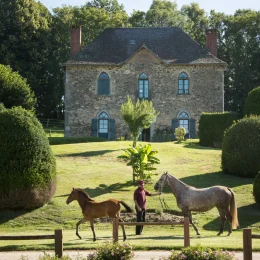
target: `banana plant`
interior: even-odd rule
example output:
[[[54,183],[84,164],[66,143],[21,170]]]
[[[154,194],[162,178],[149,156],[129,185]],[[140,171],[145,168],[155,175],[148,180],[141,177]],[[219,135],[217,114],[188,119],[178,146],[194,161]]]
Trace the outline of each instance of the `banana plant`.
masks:
[[[158,169],[154,167],[154,164],[159,164],[161,160],[154,156],[159,152],[157,151],[152,151],[152,146],[149,144],[144,145],[140,144],[136,147],[131,146],[128,148],[123,150],[123,155],[117,157],[126,161],[127,161],[127,166],[131,166],[133,169],[133,182],[134,184],[136,178],[140,180],[142,179],[146,180],[151,178],[152,174],[152,171]]]

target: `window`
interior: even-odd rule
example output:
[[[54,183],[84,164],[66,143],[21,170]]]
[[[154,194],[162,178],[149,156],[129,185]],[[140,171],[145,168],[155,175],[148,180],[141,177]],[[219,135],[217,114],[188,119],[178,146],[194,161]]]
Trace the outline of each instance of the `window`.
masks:
[[[103,112],[99,115],[98,120],[98,136],[103,138],[108,139],[109,120],[109,117],[107,113],[105,112]]]
[[[184,111],[182,112],[178,115],[179,127],[181,127],[185,128],[186,132],[187,135],[189,132],[189,115],[185,112]]]
[[[98,95],[109,95],[110,93],[110,79],[107,73],[103,72],[99,75],[98,82]]]
[[[138,95],[140,99],[145,99],[147,100],[149,96],[149,86],[148,77],[145,73],[141,73],[139,76],[138,83]]]
[[[178,81],[178,94],[189,94],[189,82],[188,75],[185,73],[183,72],[179,74]]]

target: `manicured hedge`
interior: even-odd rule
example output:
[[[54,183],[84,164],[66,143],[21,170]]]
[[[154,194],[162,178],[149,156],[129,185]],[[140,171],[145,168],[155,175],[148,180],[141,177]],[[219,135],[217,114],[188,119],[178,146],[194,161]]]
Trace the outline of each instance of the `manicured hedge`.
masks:
[[[42,126],[32,112],[27,111],[19,106],[11,109],[6,109],[0,110],[0,166],[0,208],[25,208],[27,209],[41,206],[48,202],[54,194],[56,187],[56,163],[55,158],[52,152],[47,138]]]
[[[222,145],[224,133],[226,129],[232,125],[234,121],[238,119],[238,115],[239,114],[235,113],[223,112],[225,113],[202,113],[202,114],[199,121],[199,133],[200,145],[202,146],[217,147],[221,147]]]
[[[260,171],[256,176],[253,186],[253,192],[254,198],[256,203],[260,204]]]
[[[258,88],[255,88],[248,93],[248,97],[246,99],[244,107],[244,114],[247,115],[260,115],[260,87],[256,87]]]
[[[69,144],[77,143],[94,142],[101,142],[108,141],[102,138],[96,137],[48,137],[50,145],[54,145]]]
[[[255,177],[260,170],[260,116],[252,116],[250,117],[246,117],[240,120],[227,129],[223,140],[222,153],[222,170],[227,173],[243,177]]]

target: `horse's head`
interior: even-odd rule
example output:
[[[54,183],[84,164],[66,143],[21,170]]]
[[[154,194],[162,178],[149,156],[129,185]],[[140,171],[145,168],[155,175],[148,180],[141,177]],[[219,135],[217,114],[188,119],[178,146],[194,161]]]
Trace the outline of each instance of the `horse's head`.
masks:
[[[78,199],[76,197],[77,190],[73,188],[71,193],[67,199],[66,202],[68,204],[74,200]]]
[[[168,173],[166,172],[164,172],[160,178],[156,183],[154,186],[154,188],[156,191],[159,190],[161,192],[163,189],[167,180]]]

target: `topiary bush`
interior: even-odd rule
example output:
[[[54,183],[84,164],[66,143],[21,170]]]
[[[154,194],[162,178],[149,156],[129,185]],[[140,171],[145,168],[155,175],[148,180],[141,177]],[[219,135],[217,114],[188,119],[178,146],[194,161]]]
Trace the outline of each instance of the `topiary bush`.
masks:
[[[256,87],[258,88],[255,88],[248,93],[248,97],[246,99],[244,107],[244,114],[247,115],[260,115],[260,87]]]
[[[256,203],[260,204],[260,171],[256,176],[255,180],[254,181],[253,188],[253,192],[254,198]]]
[[[0,193],[0,209],[29,209],[39,207],[43,205],[51,199],[55,192],[56,188],[56,162],[48,141],[42,126],[33,113],[26,110],[20,107],[0,110]]]
[[[255,177],[260,170],[260,117],[256,116],[252,116],[250,117],[246,117],[240,120],[227,129],[224,136],[222,150],[222,170],[227,173],[243,177]]]

